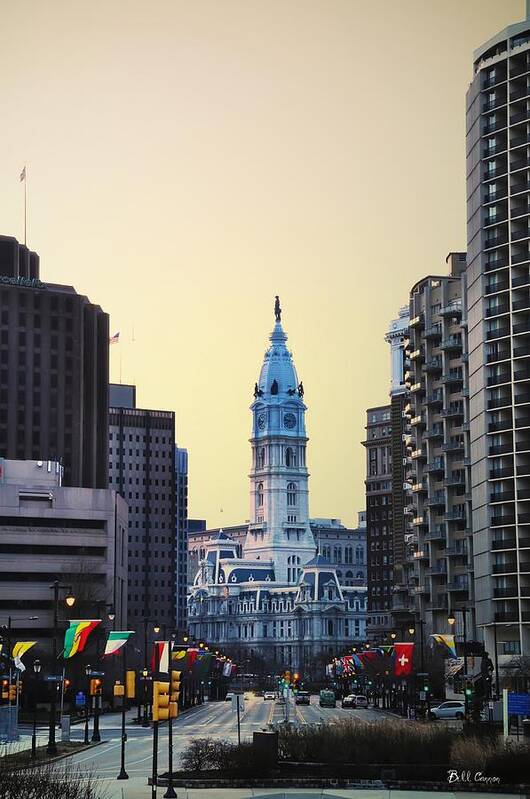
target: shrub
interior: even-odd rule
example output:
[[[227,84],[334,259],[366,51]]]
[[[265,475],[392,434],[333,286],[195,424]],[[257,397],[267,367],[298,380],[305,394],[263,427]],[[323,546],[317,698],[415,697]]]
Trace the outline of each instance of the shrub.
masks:
[[[105,799],[107,792],[106,787],[95,781],[93,773],[67,763],[61,767],[50,765],[44,765],[27,768],[14,769],[0,764],[0,799],[47,799]]]
[[[197,772],[208,770],[218,770],[224,772],[237,772],[243,774],[253,769],[253,756],[254,752],[252,743],[246,741],[240,745],[224,740],[215,740],[211,738],[202,738],[191,741],[186,750],[180,755],[184,769]]]
[[[489,759],[495,750],[495,744],[487,740],[481,740],[475,737],[462,737],[455,740],[452,745],[449,760],[450,767],[460,770],[482,771],[483,772]]]
[[[458,735],[458,731],[445,727],[389,720],[376,724],[347,720],[336,724],[290,730],[280,730],[279,741],[280,759],[306,762],[369,764],[403,764],[427,762],[441,764],[448,762],[452,743]]]
[[[530,779],[530,743],[519,743],[512,741],[503,742],[497,748],[490,752],[486,765],[485,772],[488,776],[500,778],[501,783],[515,784],[528,783]]]

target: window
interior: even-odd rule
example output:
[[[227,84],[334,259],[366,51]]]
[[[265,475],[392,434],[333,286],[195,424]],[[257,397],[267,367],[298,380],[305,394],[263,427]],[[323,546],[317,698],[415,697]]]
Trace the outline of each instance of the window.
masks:
[[[297,501],[297,487],[295,483],[291,482],[287,484],[287,505],[292,507],[296,505]]]
[[[296,467],[296,453],[291,447],[287,447],[285,454],[285,462],[287,467]]]
[[[256,506],[258,507],[262,507],[263,505],[263,483],[261,482],[257,484],[256,493]]]
[[[265,448],[260,448],[258,451],[258,468],[262,469],[264,467],[265,463]]]

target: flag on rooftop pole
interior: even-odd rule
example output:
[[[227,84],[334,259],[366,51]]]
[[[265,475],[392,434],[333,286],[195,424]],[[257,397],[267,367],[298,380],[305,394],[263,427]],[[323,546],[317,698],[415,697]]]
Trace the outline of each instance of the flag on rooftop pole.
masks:
[[[26,166],[24,166],[24,167],[20,174],[20,182],[21,182],[25,181],[26,177]]]
[[[119,339],[120,333],[118,332],[109,338],[109,345],[119,343]]]
[[[125,645],[127,641],[134,633],[134,631],[110,631],[105,647],[104,656],[115,654]]]
[[[85,647],[88,637],[97,625],[101,623],[101,619],[96,620],[70,620],[70,625],[65,634],[63,656],[66,659],[71,657],[78,653],[82,652]]]

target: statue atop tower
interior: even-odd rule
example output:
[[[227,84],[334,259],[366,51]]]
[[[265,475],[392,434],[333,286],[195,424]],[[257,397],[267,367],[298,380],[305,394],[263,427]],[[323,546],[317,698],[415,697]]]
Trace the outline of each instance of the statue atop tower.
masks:
[[[281,314],[282,312],[280,304],[280,300],[278,295],[276,295],[275,298],[275,306],[274,310],[275,314],[275,318],[276,322],[281,322]]]

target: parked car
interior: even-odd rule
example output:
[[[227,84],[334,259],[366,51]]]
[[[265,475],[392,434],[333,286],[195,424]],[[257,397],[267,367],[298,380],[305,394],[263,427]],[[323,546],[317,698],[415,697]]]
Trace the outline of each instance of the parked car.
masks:
[[[324,689],[320,691],[319,700],[319,707],[336,707],[336,698],[335,694],[333,690]]]
[[[264,700],[274,700],[276,696],[274,691],[265,691],[263,695]]]
[[[353,707],[356,708],[368,708],[368,700],[366,696],[362,695],[356,695],[354,698],[354,702]]]
[[[310,705],[310,693],[307,691],[299,691],[295,696],[295,705]]]
[[[431,708],[429,712],[429,718],[434,719],[464,719],[465,713],[465,703],[461,701],[449,701],[443,702],[439,705]]]
[[[351,694],[343,697],[342,702],[342,704],[341,702],[343,708],[353,708],[355,703],[355,695]]]
[[[233,693],[235,692],[228,692],[225,697],[225,701],[231,701],[235,694]]]

